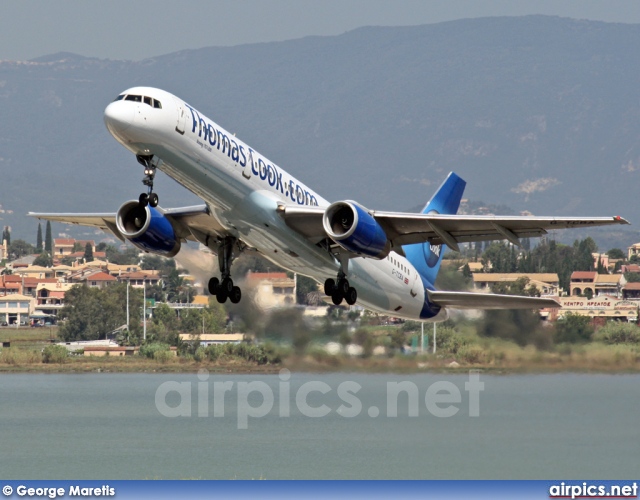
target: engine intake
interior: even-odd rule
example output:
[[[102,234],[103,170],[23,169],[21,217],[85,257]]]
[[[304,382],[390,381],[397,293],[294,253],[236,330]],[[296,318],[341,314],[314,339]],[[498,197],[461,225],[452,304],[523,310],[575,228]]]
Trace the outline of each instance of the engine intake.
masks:
[[[353,253],[379,259],[386,257],[390,250],[390,243],[385,232],[372,215],[364,208],[352,201],[340,201],[332,204],[327,208],[323,217],[323,227],[328,236],[343,248]]]
[[[142,207],[137,200],[125,202],[119,209],[116,216],[116,225],[121,234],[139,249],[166,257],[173,257],[179,252],[181,244],[170,221],[156,208],[148,206]]]

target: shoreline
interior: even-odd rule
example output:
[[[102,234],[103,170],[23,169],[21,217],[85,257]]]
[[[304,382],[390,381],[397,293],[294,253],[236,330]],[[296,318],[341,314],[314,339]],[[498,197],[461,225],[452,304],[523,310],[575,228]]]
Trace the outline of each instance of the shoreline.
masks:
[[[518,364],[459,363],[449,358],[436,359],[408,357],[404,359],[396,357],[392,358],[369,359],[335,358],[319,361],[308,355],[301,358],[291,358],[280,364],[266,364],[262,365],[234,360],[230,362],[198,362],[178,359],[163,363],[148,359],[104,359],[70,358],[64,363],[45,363],[39,362],[10,364],[0,363],[0,376],[7,374],[102,374],[125,373],[158,374],[196,374],[201,370],[207,370],[210,374],[261,375],[277,375],[283,368],[295,373],[342,373],[406,375],[431,374],[465,374],[472,370],[491,375],[558,374],[597,374],[624,375],[640,373],[640,363],[614,365],[608,364],[594,368],[592,363],[568,359],[553,363],[525,362]]]

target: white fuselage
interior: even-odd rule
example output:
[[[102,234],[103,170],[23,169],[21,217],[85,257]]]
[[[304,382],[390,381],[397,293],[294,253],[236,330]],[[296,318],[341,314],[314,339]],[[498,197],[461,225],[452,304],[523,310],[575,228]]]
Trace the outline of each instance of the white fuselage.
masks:
[[[157,167],[205,201],[216,219],[228,232],[259,251],[264,257],[287,269],[313,278],[321,283],[327,278],[336,276],[341,264],[327,250],[316,245],[287,226],[276,210],[279,205],[306,205],[329,206],[328,201],[188,104],[169,93],[155,88],[135,87],[121,94],[146,97],[150,102],[120,99],[109,104],[105,111],[105,121],[110,132],[117,140],[136,155],[152,155],[158,159]],[[381,260],[366,258],[349,259],[347,278],[358,293],[358,303],[369,309],[398,317],[418,320],[425,301],[425,291],[421,278],[406,258],[393,252]],[[158,101],[162,107],[152,105]]]

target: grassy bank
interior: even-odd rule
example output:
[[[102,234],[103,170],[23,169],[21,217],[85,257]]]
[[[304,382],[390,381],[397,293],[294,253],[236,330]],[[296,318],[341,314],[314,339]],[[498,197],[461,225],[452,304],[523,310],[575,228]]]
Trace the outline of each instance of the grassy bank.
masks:
[[[387,348],[385,355],[349,356],[343,353],[329,354],[320,344],[311,344],[303,355],[295,355],[285,349],[276,361],[256,362],[230,350],[211,355],[164,356],[154,359],[142,356],[100,357],[70,356],[58,362],[43,363],[43,349],[50,345],[50,332],[39,329],[0,329],[0,340],[11,343],[11,348],[0,351],[0,373],[23,373],[27,372],[56,373],[133,373],[192,373],[204,368],[212,373],[276,373],[284,367],[294,371],[319,372],[335,371],[375,373],[465,372],[474,369],[495,373],[551,373],[555,372],[640,373],[640,346],[636,344],[607,344],[600,342],[558,345],[549,350],[539,350],[531,345],[522,347],[510,341],[478,337],[472,329],[464,329],[445,340],[435,355],[430,353],[401,354]],[[389,327],[369,330],[375,346],[383,346]]]

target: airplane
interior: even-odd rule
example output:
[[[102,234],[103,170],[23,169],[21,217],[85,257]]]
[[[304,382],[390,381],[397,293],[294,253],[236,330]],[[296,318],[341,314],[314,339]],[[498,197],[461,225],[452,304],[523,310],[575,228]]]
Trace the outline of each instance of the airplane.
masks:
[[[549,230],[629,223],[621,217],[533,217],[456,215],[466,183],[452,171],[420,213],[401,213],[370,210],[356,201],[346,200],[331,203],[183,100],[163,90],[149,87],[134,87],[123,92],[105,108],[104,119],[107,129],[118,142],[133,153],[144,170],[143,185],[147,187],[138,199],[125,202],[116,213],[28,213],[35,218],[100,228],[146,252],[173,258],[186,240],[202,243],[217,255],[221,275],[209,279],[208,290],[220,303],[241,301],[242,293],[231,277],[232,261],[244,250],[256,251],[277,265],[324,283],[324,292],[334,304],[358,304],[370,310],[406,319],[431,322],[447,320],[449,309],[534,309],[560,306],[555,299],[466,292],[439,291],[434,285],[446,247],[458,250],[460,243],[503,239],[520,246],[520,238],[542,236]],[[203,200],[203,205],[164,209],[160,207],[158,194],[152,189],[157,170],[164,172]]]

